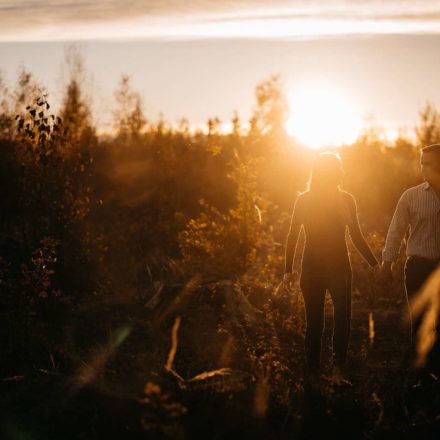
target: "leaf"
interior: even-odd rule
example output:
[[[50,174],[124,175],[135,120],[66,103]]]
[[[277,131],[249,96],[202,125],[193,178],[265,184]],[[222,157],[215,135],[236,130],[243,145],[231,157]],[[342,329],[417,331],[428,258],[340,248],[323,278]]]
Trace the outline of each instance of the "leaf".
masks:
[[[232,374],[233,370],[229,368],[221,368],[219,369],[210,371],[206,371],[197,375],[190,379],[189,378],[189,382],[204,380],[212,377],[219,376],[224,376]]]
[[[50,109],[50,105],[46,102],[46,109],[49,110]]]
[[[31,109],[33,110],[29,110],[31,111],[29,112],[32,117],[35,117],[36,113],[36,110],[35,109]]]

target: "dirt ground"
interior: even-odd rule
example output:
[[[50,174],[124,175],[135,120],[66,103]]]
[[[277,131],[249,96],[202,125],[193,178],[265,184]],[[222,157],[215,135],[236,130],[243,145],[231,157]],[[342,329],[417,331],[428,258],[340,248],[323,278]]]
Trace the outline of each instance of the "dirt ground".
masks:
[[[326,304],[326,327],[323,338],[323,367],[321,375],[311,377],[306,374],[302,342],[303,323],[298,324],[302,314],[300,299],[277,311],[268,303],[255,322],[231,318],[227,308],[215,291],[199,291],[187,301],[152,313],[141,304],[83,310],[68,319],[63,327],[62,345],[50,357],[46,365],[24,365],[15,373],[0,380],[1,428],[4,439],[194,438],[221,439],[237,435],[243,438],[318,438],[324,437],[377,439],[389,436],[403,438],[440,438],[440,385],[436,376],[421,373],[409,368],[406,356],[410,329],[404,323],[404,301],[400,298],[379,298],[373,302],[354,290],[352,325],[348,364],[342,376],[334,375],[331,360],[332,312],[330,303]],[[297,307],[293,314],[288,307]]]

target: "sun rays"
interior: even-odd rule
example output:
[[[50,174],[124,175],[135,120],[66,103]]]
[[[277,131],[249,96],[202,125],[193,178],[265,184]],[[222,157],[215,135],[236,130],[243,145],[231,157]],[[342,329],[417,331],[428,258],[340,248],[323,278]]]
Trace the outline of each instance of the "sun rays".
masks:
[[[339,145],[353,142],[360,133],[362,122],[357,104],[345,91],[332,87],[320,85],[307,85],[289,93],[290,116],[285,125],[288,134],[294,137],[299,141],[309,147],[315,149],[331,145]]]

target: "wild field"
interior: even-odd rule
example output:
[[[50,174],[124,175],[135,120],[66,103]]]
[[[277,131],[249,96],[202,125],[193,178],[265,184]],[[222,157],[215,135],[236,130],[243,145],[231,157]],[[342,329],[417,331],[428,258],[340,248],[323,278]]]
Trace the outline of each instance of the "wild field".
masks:
[[[124,76],[115,93],[114,134],[98,137],[89,105],[81,90],[81,75],[74,69],[59,114],[52,113],[50,99],[27,71],[22,71],[14,88],[0,82],[1,213],[0,250],[1,431],[6,439],[195,438],[320,438],[327,435],[342,438],[438,438],[440,431],[440,381],[432,374],[422,381],[408,359],[409,333],[403,278],[404,252],[395,267],[393,284],[388,290],[377,284],[367,264],[350,244],[353,284],[352,327],[347,370],[343,377],[334,375],[331,361],[332,301],[326,303],[322,375],[312,378],[306,374],[303,345],[305,323],[303,302],[298,283],[291,291],[279,286],[283,276],[284,246],[296,193],[305,189],[313,153],[293,142],[284,132],[285,104],[277,76],[257,84],[255,111],[247,131],[237,114],[233,118],[233,132],[224,135],[216,118],[208,120],[206,131],[191,132],[187,120],[178,128],[169,127],[165,120],[146,121],[139,96]],[[345,171],[343,188],[356,196],[363,231],[376,256],[380,258],[385,234],[396,203],[404,189],[421,182],[418,160],[420,147],[440,140],[440,119],[436,109],[428,104],[420,114],[416,143],[399,137],[392,145],[384,143],[374,130],[365,133],[353,144],[339,148]],[[294,266],[300,271],[300,255]]]

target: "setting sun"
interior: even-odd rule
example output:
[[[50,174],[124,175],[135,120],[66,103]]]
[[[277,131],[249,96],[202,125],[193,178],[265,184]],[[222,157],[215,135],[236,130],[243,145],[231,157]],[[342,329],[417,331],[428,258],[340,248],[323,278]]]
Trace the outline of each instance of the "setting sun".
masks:
[[[359,134],[361,127],[361,119],[358,108],[353,100],[343,92],[336,89],[328,88],[307,86],[289,94],[290,117],[286,123],[286,128],[289,135],[297,139],[308,147],[316,149],[327,146],[336,146],[354,141]]]

